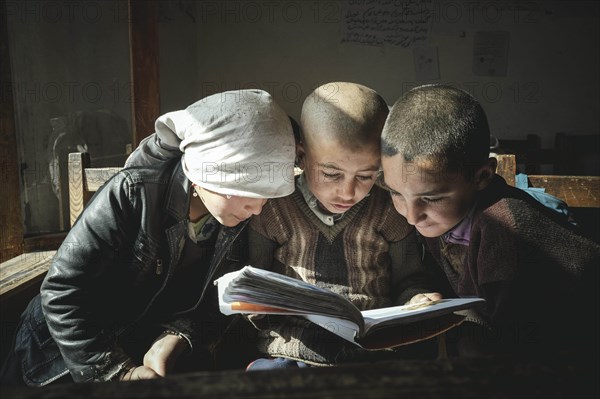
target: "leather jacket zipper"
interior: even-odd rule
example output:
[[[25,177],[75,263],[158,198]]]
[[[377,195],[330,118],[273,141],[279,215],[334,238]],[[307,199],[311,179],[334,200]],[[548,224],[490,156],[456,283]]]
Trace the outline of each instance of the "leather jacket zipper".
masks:
[[[212,280],[228,250],[240,234],[245,227],[248,222],[249,221],[245,221],[243,225],[239,226],[238,230],[235,233],[230,239],[227,244],[227,248],[224,248],[221,253],[218,260],[213,264],[207,275],[207,278],[204,284],[203,290],[202,290],[200,298],[199,303],[201,302],[204,296],[207,289],[211,284],[211,280]]]

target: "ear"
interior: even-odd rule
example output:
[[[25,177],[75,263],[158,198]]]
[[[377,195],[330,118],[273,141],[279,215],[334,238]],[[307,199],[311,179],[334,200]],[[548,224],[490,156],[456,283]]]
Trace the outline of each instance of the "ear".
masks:
[[[497,165],[497,161],[495,157],[490,157],[484,163],[476,172],[474,178],[475,185],[477,190],[480,191],[486,188],[494,178]]]
[[[304,169],[304,162],[305,152],[304,145],[300,142],[299,141],[296,145],[296,158],[295,162],[296,166],[300,168],[300,169]]]

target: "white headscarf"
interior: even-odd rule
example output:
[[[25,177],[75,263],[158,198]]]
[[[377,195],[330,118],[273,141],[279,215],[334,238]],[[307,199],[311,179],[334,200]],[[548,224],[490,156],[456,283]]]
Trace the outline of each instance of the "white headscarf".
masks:
[[[254,198],[272,198],[285,196],[294,192],[294,170],[295,142],[289,117],[273,100],[270,94],[261,90],[235,90],[211,95],[191,105],[184,110],[167,113],[158,118],[155,125],[156,131],[161,137],[178,137],[181,141],[178,146],[183,153],[182,159],[183,171],[190,181],[203,188],[223,194]]]

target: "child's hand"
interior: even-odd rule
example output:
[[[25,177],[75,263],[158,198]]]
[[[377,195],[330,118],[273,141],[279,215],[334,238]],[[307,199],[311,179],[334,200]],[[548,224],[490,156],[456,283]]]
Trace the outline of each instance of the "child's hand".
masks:
[[[132,366],[127,372],[123,373],[119,379],[121,381],[145,380],[148,379],[160,378],[161,376],[152,369],[148,367],[144,366]]]
[[[442,295],[440,293],[434,292],[432,293],[421,293],[414,296],[406,303],[406,305],[413,304],[415,304],[425,302],[436,301],[442,299]]]
[[[152,346],[144,356],[143,362],[144,366],[156,372],[158,375],[163,377],[172,370],[178,357],[188,348],[188,344],[184,339],[177,335],[168,333],[164,333],[160,336],[159,336]]]

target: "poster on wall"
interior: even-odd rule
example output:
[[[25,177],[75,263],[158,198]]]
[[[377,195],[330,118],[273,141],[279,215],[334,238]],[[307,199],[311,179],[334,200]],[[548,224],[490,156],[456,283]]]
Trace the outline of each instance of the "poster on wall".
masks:
[[[508,67],[509,31],[479,31],[474,33],[473,62],[473,73],[478,76],[506,76]]]
[[[397,1],[385,0],[342,1],[341,43],[363,44],[377,46],[381,46],[385,44],[409,48],[426,45],[429,39],[429,35],[432,19],[432,9],[431,0],[418,2],[403,2],[399,6]]]

